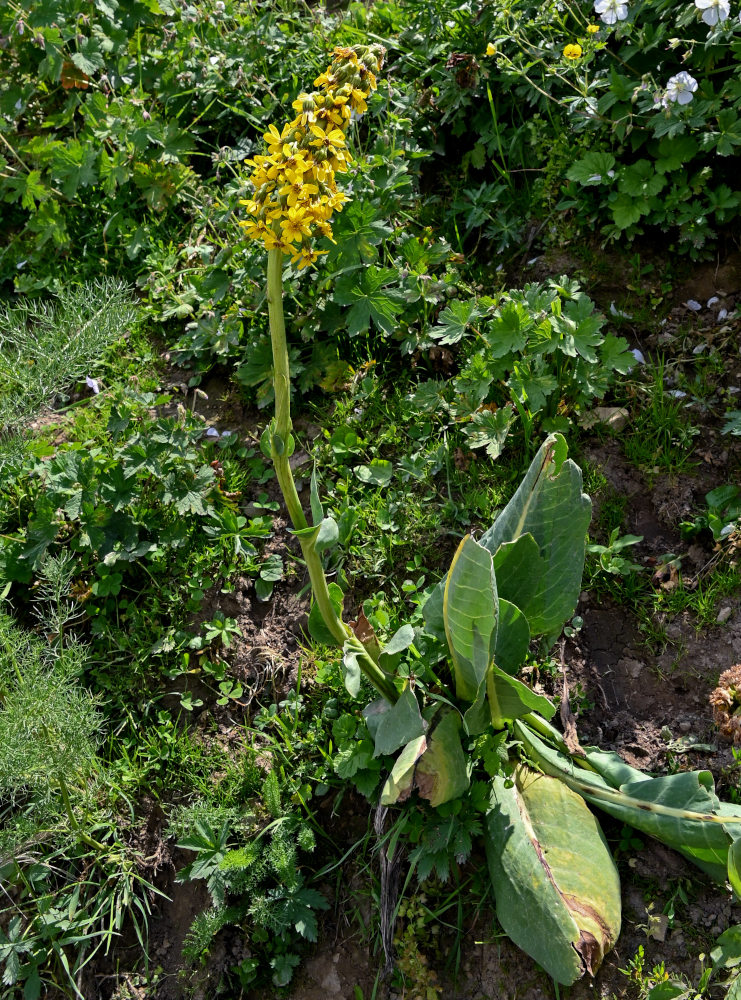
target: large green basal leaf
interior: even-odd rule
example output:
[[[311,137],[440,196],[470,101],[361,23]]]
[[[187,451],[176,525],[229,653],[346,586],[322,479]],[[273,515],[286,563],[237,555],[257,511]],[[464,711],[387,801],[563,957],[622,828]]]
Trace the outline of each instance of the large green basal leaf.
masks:
[[[486,850],[499,921],[510,938],[546,970],[557,982],[568,985],[587,972],[593,975],[619,936],[621,918],[620,883],[615,865],[596,819],[580,796],[558,780],[521,767],[517,772],[515,784],[499,776],[492,781],[491,808],[487,815]]]
[[[517,606],[499,597],[499,617],[494,658],[497,666],[506,673],[514,675],[518,672],[525,661],[530,643],[530,631],[527,619],[521,610]]]
[[[539,578],[545,571],[545,566],[540,556],[539,546],[531,534],[525,533],[514,541],[503,543],[494,554],[494,567],[499,596],[515,605],[527,614],[539,588]]]
[[[442,715],[428,742],[427,749],[418,761],[415,780],[421,796],[429,800],[431,805],[436,807],[457,798],[465,792],[470,782],[466,758],[461,745],[460,732],[461,724],[460,715],[455,711],[447,710]]]
[[[480,538],[480,544],[497,556],[501,545],[514,543],[529,533],[536,544],[521,541],[506,558],[498,556],[502,563],[499,570],[503,577],[502,595],[515,604],[515,594],[527,602],[527,610],[521,607],[527,616],[532,635],[544,635],[554,641],[563,625],[573,614],[581,587],[586,535],[591,513],[591,501],[582,491],[582,477],[578,466],[566,458],[567,447],[562,435],[549,435],[539,450],[515,494],[489,530]],[[443,589],[442,583],[430,596],[423,609],[427,630],[440,638],[444,638]]]
[[[497,635],[498,601],[491,554],[467,534],[460,544],[453,559],[444,590],[443,609],[444,628],[452,658],[457,697],[474,702],[494,655]]]
[[[547,743],[533,732],[532,726],[519,721],[515,723],[515,734],[524,744],[530,757],[546,772],[562,780],[592,804],[625,823],[679,851],[717,881],[724,882],[728,876],[729,848],[741,835],[741,807],[718,801],[712,776],[708,771],[685,772],[653,778],[627,765],[618,755],[587,747],[583,759],[569,756],[560,733],[541,720],[535,720],[540,731],[546,735]]]

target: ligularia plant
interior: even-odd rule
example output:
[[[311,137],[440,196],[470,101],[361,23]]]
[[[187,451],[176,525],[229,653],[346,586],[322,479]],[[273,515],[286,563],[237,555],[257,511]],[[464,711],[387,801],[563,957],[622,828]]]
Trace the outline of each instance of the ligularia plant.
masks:
[[[423,608],[424,626],[402,625],[384,646],[362,613],[351,625],[343,621],[341,588],[326,581],[321,553],[338,543],[338,524],[323,512],[316,475],[310,481],[310,524],[296,490],[289,460],[294,448],[290,411],[290,376],[282,300],[282,269],[287,253],[300,269],[315,262],[319,254],[312,242],[319,236],[332,237],[331,218],[347,199],[334,180],[352,162],[346,139],[350,121],[363,113],[384,55],[379,45],[336,49],[331,67],[314,81],[318,90],[298,96],[294,121],[266,133],[268,151],[252,160],[254,196],[244,202],[251,217],[243,223],[248,236],[267,249],[267,297],[274,366],[275,414],[260,443],[271,459],[311,580],[314,601],[309,617],[309,632],[323,644],[341,646],[346,690],[356,697],[363,674],[381,696],[363,710],[366,747],[372,741],[375,757],[386,758],[388,774],[379,805],[400,807],[415,794],[414,807],[432,810],[470,794],[473,774],[485,820],[482,833],[499,921],[506,932],[558,982],[568,985],[586,973],[594,974],[621,931],[619,874],[591,805],[674,847],[721,882],[727,877],[741,896],[741,807],[718,803],[708,772],[687,772],[651,779],[612,754],[579,746],[574,730],[565,737],[549,724],[557,706],[518,679],[534,639],[551,647],[574,612],[581,587],[591,505],[562,435],[551,434],[540,448],[517,491],[491,527],[476,539],[470,533],[461,540],[445,579],[430,594]],[[670,80],[671,100],[686,103],[697,83],[685,72]],[[607,24],[626,18],[628,4],[599,0],[595,7]],[[502,751],[481,770],[480,738],[496,740]],[[395,911],[388,865],[383,865],[381,898],[387,900],[386,915]]]
[[[290,410],[290,377],[282,298],[283,257],[288,252],[301,269],[315,262],[321,252],[314,249],[313,240],[319,235],[332,238],[331,220],[334,210],[340,210],[347,197],[337,189],[335,174],[346,171],[351,158],[344,139],[354,111],[359,116],[366,108],[366,99],[376,86],[375,74],[380,70],[385,50],[379,45],[334,49],[332,65],[314,81],[318,91],[301,94],[293,104],[298,116],[279,131],[274,125],[265,136],[268,152],[251,160],[254,195],[243,202],[252,218],[241,222],[249,238],[260,241],[268,251],[267,296],[274,367],[275,415],[260,441],[264,453],[270,457],[309,572],[315,602],[310,621],[314,634],[341,645],[353,662],[359,686],[361,670],[383,696],[394,703],[399,693],[374,656],[341,619],[341,592],[335,583],[330,588],[323,570],[321,552],[337,542],[338,526],[332,517],[324,518],[314,479],[312,483],[312,517],[316,523],[309,525],[298,496],[289,460],[294,448]]]
[[[695,0],[695,6],[702,11],[702,19],[707,25],[712,26],[724,21],[730,16],[730,5],[729,0]]]
[[[595,0],[594,6],[594,10],[605,24],[612,25],[627,18],[628,14],[628,4],[619,0]]]

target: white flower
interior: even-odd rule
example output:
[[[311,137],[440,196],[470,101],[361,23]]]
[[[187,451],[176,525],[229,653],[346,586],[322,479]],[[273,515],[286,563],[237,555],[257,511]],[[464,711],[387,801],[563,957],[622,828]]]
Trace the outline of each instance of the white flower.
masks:
[[[702,20],[711,27],[720,22],[724,21],[730,16],[730,5],[729,0],[694,0],[695,5],[698,9],[703,11]]]
[[[681,105],[685,105],[691,102],[693,98],[693,94],[698,88],[698,83],[687,71],[682,71],[669,79],[667,83],[665,98],[666,101],[675,102]]]
[[[625,20],[628,15],[628,4],[619,0],[595,0],[594,7],[595,12],[600,15],[600,18],[605,24],[612,25],[621,20]]]

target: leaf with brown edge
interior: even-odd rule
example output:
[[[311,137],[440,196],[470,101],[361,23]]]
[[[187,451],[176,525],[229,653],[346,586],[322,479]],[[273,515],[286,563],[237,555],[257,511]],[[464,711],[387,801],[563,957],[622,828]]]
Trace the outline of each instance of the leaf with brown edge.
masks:
[[[597,821],[581,796],[556,779],[521,766],[511,781],[499,776],[492,780],[491,808],[487,816],[486,851],[499,920],[508,936],[560,983],[569,985],[586,972],[592,976],[619,936],[621,918],[620,883],[614,862]]]
[[[459,713],[449,709],[443,713],[429,740],[428,748],[418,762],[415,777],[415,781],[421,797],[428,799],[434,808],[461,796],[469,786],[470,781],[464,753],[461,744],[460,735],[461,721]]]
[[[416,762],[426,749],[427,745],[425,736],[421,736],[406,745],[397,759],[388,778],[383,787],[380,799],[380,805],[386,806],[406,801],[410,797],[413,787]]]

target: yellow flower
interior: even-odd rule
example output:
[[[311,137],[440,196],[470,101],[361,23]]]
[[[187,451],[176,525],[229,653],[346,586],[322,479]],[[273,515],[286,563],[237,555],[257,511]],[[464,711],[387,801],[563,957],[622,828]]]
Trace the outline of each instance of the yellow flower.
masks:
[[[245,229],[247,235],[250,239],[263,240],[268,231],[264,223],[260,222],[256,222],[252,219],[245,220],[240,220],[239,225]]]
[[[269,229],[265,234],[264,239],[264,244],[267,250],[278,249],[285,253],[290,250],[290,242],[285,238],[285,234],[283,234],[279,237],[276,233]]]
[[[291,124],[287,123],[283,128],[282,133],[278,131],[275,125],[271,124],[268,132],[263,135],[272,157],[276,152],[276,147],[280,148],[286,140],[288,134],[291,128]]]
[[[564,58],[574,61],[577,60],[582,56],[582,47],[578,44],[570,44],[566,45],[563,51]]]
[[[312,249],[303,247],[292,250],[292,263],[296,264],[298,261],[298,268],[299,270],[309,266],[317,261],[321,255],[327,254],[329,251],[319,251]]]
[[[587,33],[591,34],[595,34],[599,32],[600,28],[597,24],[589,24],[586,28]]]
[[[486,50],[486,56],[492,56],[496,54],[496,49],[494,43],[488,42]]]
[[[341,128],[344,127],[345,117],[342,112],[342,105],[336,108],[326,107],[321,109],[316,112],[316,120],[333,124]]]
[[[290,172],[291,176],[289,178],[289,171],[286,172],[289,183],[280,188],[279,194],[286,196],[287,204],[290,207],[294,207],[301,201],[309,199],[311,195],[318,193],[318,188],[315,184],[305,183],[300,175]]]
[[[345,138],[343,132],[336,128],[329,130],[326,133],[319,125],[311,124],[311,131],[316,138],[310,142],[310,145],[324,148],[331,152],[341,149],[345,146]]]
[[[310,236],[310,231],[311,221],[306,215],[305,211],[301,208],[288,208],[285,216],[280,223],[282,230],[282,237],[289,242],[293,242],[300,239],[304,236]]]
[[[357,88],[352,88],[350,96],[350,102],[353,110],[358,114],[364,114],[367,110],[367,105],[365,99],[367,95],[361,90]]]

